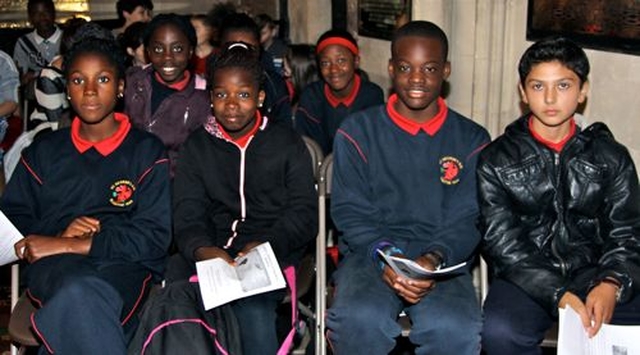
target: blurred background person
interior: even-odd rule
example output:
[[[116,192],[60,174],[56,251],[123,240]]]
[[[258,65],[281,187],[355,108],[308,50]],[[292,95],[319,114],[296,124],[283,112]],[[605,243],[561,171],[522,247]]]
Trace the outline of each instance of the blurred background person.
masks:
[[[119,38],[119,42],[121,47],[125,52],[127,56],[126,62],[127,70],[128,71],[130,67],[142,67],[149,63],[146,53],[144,43],[144,36],[148,23],[144,22],[136,22],[129,26],[122,34]]]
[[[300,94],[307,85],[315,81],[319,80],[319,76],[318,71],[315,53],[315,46],[310,44],[293,44],[288,46],[287,52],[284,58],[283,67],[283,74],[285,78],[291,99],[292,109],[295,111]]]
[[[8,125],[7,118],[11,116],[18,108],[18,101],[19,97],[18,92],[20,82],[19,77],[19,72],[12,59],[8,54],[0,50],[0,143],[3,141],[7,131]],[[2,170],[4,150],[0,148],[0,195],[3,192],[5,184],[3,169]]]
[[[152,11],[154,6],[151,0],[118,0],[116,3],[116,10],[121,26],[113,30],[113,35],[117,38],[131,25],[136,22],[149,22],[152,18]]]
[[[34,85],[34,81],[38,76],[41,70],[50,63],[59,52],[62,34],[62,30],[55,25],[56,11],[52,0],[29,0],[27,4],[28,19],[34,28],[34,30],[20,37],[15,44],[13,55],[13,59],[21,74],[21,80],[23,99],[27,101],[28,106],[24,113],[27,117],[33,109],[35,100]]]
[[[207,16],[203,14],[192,15],[190,20],[196,32],[197,42],[191,61],[192,68],[195,73],[205,76],[207,66],[207,62],[211,56],[215,53],[215,49],[212,43],[212,36],[214,32],[213,26],[211,25]]]
[[[260,30],[260,43],[264,51],[270,54],[273,58],[274,68],[283,75],[283,66],[284,58],[287,52],[287,44],[279,36],[279,24],[268,15],[263,13],[258,15],[254,19]]]

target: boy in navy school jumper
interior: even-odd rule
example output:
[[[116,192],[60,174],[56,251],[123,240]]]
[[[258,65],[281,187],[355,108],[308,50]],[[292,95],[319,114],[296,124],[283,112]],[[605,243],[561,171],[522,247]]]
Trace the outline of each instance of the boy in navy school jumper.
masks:
[[[270,243],[282,268],[297,265],[306,249],[317,233],[317,202],[310,155],[301,137],[290,126],[273,123],[269,118],[260,114],[259,108],[265,98],[265,92],[260,88],[263,72],[257,56],[249,46],[241,43],[234,43],[220,53],[209,70],[213,114],[203,128],[194,132],[185,143],[174,181],[174,220],[175,240],[181,255],[173,258],[169,268],[171,273],[186,278],[195,272],[195,262],[220,257],[232,264],[235,257],[264,242]],[[276,309],[281,303],[285,293],[283,289],[236,300],[231,305],[239,323],[243,354],[275,354],[278,348],[276,332]]]
[[[358,71],[360,58],[357,43],[351,34],[345,30],[331,29],[319,37],[316,47],[317,60],[322,79],[308,85],[301,94],[299,102],[295,115],[295,127],[298,132],[311,138],[320,145],[325,155],[332,152],[334,137],[339,126],[348,115],[372,106],[376,106],[384,103],[383,93],[379,86],[362,78]]]
[[[422,281],[402,278],[379,259],[378,250],[387,254],[408,258],[431,270],[469,260],[481,238],[475,224],[478,212],[476,197],[475,165],[478,153],[491,139],[485,129],[449,108],[439,96],[443,82],[450,75],[450,64],[447,60],[448,45],[446,34],[432,22],[416,21],[406,24],[395,32],[391,46],[392,55],[388,68],[395,92],[386,104],[359,112],[346,119],[335,137],[333,186],[331,212],[338,229],[344,233],[339,243],[344,257],[335,274],[336,290],[334,301],[327,314],[328,339],[336,354],[387,354],[395,347],[395,340],[401,333],[401,327],[395,320],[403,309],[411,318],[412,326],[409,340],[416,345],[416,354],[477,354],[480,349],[481,314],[469,271],[444,279]]]
[[[484,234],[482,246],[483,252],[495,275],[484,306],[485,322],[482,336],[483,348],[487,354],[541,354],[540,343],[558,315],[558,307],[564,308],[568,305],[577,312],[589,337],[596,335],[603,323],[626,324],[640,324],[640,195],[636,169],[627,149],[615,140],[608,128],[600,122],[582,128],[576,114],[577,107],[585,101],[588,90],[589,63],[585,52],[569,39],[559,37],[541,40],[525,51],[519,63],[520,94],[530,111],[508,126],[503,134],[483,151],[478,161],[478,183],[481,215],[480,224]]]
[[[23,279],[28,295],[40,307],[31,318],[33,329],[42,343],[40,353],[73,354],[125,354],[127,341],[135,329],[137,309],[151,281],[161,277],[170,240],[170,200],[168,163],[162,143],[152,135],[132,128],[128,117],[113,111],[124,86],[124,63],[116,42],[89,38],[75,44],[65,57],[66,78],[71,105],[78,115],[70,127],[50,133],[42,137],[25,150],[2,198],[2,210],[26,237],[15,244],[15,254],[27,263]]]

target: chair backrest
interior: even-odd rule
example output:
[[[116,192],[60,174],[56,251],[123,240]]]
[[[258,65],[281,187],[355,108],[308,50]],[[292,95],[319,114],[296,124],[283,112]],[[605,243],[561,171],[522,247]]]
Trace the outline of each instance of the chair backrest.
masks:
[[[326,255],[326,247],[328,235],[327,227],[328,223],[327,206],[327,199],[331,192],[333,165],[333,157],[330,153],[324,159],[320,167],[318,178],[318,190],[319,232],[316,243],[316,320],[315,337],[316,341],[315,352],[316,355],[326,355],[325,328],[325,318],[327,290]]]
[[[323,152],[321,148],[318,143],[311,138],[307,136],[302,136],[303,139],[311,156],[313,167],[313,171],[315,180],[318,181],[319,178],[320,168],[323,162],[324,156]]]
[[[319,182],[319,195],[323,195],[326,198],[330,196],[331,192],[332,185],[333,163],[333,155],[329,153],[324,159],[320,168],[318,180]]]

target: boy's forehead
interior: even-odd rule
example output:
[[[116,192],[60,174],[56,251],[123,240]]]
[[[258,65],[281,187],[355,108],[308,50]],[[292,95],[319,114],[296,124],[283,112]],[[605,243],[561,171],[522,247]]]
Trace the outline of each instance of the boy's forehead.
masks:
[[[536,63],[532,65],[526,79],[533,79],[537,80],[551,78],[549,79],[566,78],[578,78],[577,73],[571,68],[564,63],[558,60],[552,60],[550,61],[545,61]]]
[[[392,46],[392,57],[395,58],[399,56],[406,56],[418,52],[432,56],[437,53],[444,57],[444,50],[442,42],[437,37],[419,36],[407,36],[396,39]]]

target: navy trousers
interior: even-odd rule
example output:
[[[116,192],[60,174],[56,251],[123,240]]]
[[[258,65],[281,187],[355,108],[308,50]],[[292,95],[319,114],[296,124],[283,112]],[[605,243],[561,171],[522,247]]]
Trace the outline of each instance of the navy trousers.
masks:
[[[25,269],[24,278],[29,296],[41,306],[32,317],[32,325],[43,345],[40,349],[39,353],[72,354],[112,354],[126,354],[126,346],[137,325],[136,311],[142,300],[152,276],[147,269],[136,264],[119,261],[105,261],[74,254],[62,254],[41,259]]]
[[[401,333],[401,327],[397,322],[398,314],[404,310],[410,317],[412,324],[409,340],[416,345],[415,354],[479,354],[480,348],[481,316],[479,303],[476,297],[471,275],[467,273],[447,280],[438,281],[435,289],[414,306],[406,303],[381,279],[381,272],[368,256],[350,255],[343,260],[335,274],[336,288],[333,303],[327,312],[327,336],[335,354],[361,354],[366,355],[387,354],[396,346],[396,339]]]
[[[516,286],[502,279],[496,279],[491,284],[489,292],[484,304],[484,315],[485,319],[483,327],[482,338],[483,349],[487,355],[498,354],[519,354],[523,355],[534,354],[541,354],[540,344],[544,338],[546,332],[556,320],[522,290]],[[640,297],[636,296],[631,302],[616,306],[611,324],[640,324]]]

